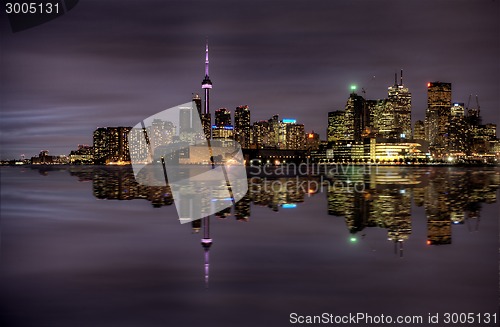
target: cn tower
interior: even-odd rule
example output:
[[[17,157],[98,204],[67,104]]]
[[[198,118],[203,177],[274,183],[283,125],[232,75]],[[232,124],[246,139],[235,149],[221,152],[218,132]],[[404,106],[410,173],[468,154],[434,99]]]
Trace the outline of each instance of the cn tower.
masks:
[[[204,103],[204,114],[208,114],[210,113],[209,106],[209,94],[210,90],[212,87],[212,83],[209,77],[209,52],[208,39],[206,45],[205,67],[205,76],[203,81],[202,82],[202,89],[204,89],[205,96]]]
[[[209,94],[212,87],[212,83],[209,77],[209,52],[208,39],[206,43],[205,64],[205,76],[202,82],[202,88],[204,91],[204,104],[203,113],[201,116],[202,124],[206,138],[209,139],[211,138],[211,118],[209,106]]]

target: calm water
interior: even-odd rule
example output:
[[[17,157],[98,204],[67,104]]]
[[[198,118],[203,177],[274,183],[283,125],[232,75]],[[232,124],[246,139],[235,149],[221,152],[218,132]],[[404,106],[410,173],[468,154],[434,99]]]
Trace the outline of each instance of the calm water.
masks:
[[[248,195],[234,207],[211,217],[210,224],[213,244],[210,250],[208,283],[205,279],[204,255],[198,223],[180,224],[167,187],[148,188],[136,184],[130,168],[78,167],[55,168],[1,167],[1,190],[2,243],[0,280],[1,326],[289,326],[289,313],[312,315],[326,312],[340,315],[361,312],[376,315],[424,315],[449,312],[497,313],[499,300],[498,232],[500,169],[418,168],[382,168],[368,175],[355,170],[329,176],[252,179]]]

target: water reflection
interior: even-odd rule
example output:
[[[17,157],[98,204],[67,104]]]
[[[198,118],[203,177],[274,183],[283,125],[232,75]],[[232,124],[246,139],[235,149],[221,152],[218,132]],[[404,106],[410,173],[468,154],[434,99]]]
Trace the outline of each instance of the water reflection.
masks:
[[[493,169],[480,171],[471,169],[445,168],[405,168],[379,167],[369,173],[359,169],[352,169],[341,174],[285,177],[253,177],[248,180],[249,186],[247,194],[233,206],[217,212],[214,216],[220,219],[227,219],[233,215],[236,220],[247,221],[251,218],[251,206],[263,206],[275,211],[283,209],[292,209],[312,196],[326,194],[328,202],[327,212],[331,216],[344,217],[347,230],[352,234],[351,241],[355,242],[364,236],[367,228],[384,228],[387,232],[387,239],[395,243],[395,251],[401,255],[403,243],[412,235],[412,200],[414,206],[424,208],[427,221],[427,244],[432,245],[452,244],[452,225],[465,225],[471,232],[479,229],[482,203],[494,203],[497,199],[497,193],[500,183],[500,171]],[[68,167],[69,173],[82,181],[92,181],[94,196],[99,199],[122,200],[143,199],[151,202],[154,207],[159,207],[173,205],[173,198],[169,186],[144,186],[136,183],[131,167],[88,167]],[[201,228],[201,221],[192,222],[193,232],[199,232]]]

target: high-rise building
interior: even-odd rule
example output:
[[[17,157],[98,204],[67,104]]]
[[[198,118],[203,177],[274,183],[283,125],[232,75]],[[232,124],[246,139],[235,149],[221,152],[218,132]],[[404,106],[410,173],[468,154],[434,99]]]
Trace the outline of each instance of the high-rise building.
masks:
[[[332,142],[346,139],[347,128],[345,110],[338,110],[334,111],[328,113],[328,117],[327,138],[328,142]]]
[[[192,100],[195,104],[197,111],[201,118],[202,110],[202,100],[199,95],[200,94],[194,93],[193,96]]]
[[[378,136],[382,138],[393,138],[397,134],[394,133],[395,121],[395,116],[393,106],[388,104],[388,99],[381,99],[377,100],[368,100],[367,105],[370,115],[370,126],[372,131]]]
[[[269,134],[268,137],[268,147],[277,148],[281,147],[280,146],[280,127],[281,125],[279,119],[279,115],[275,113],[268,121]]]
[[[103,164],[117,162],[130,162],[130,156],[127,136],[131,129],[131,127],[107,127],[105,128],[99,128],[94,131],[93,136],[94,162],[98,164]]]
[[[387,104],[390,108],[393,113],[394,117],[394,122],[393,129],[395,133],[399,139],[409,139],[412,137],[411,132],[411,94],[408,88],[404,87],[403,82],[403,71],[401,70],[400,82],[398,85],[397,78],[397,74],[396,76],[394,85],[388,88],[388,100]]]
[[[232,126],[231,121],[231,116],[230,111],[229,111],[225,108],[220,108],[215,111],[215,123],[214,125],[218,127]]]
[[[437,157],[442,157],[446,150],[451,110],[451,104],[452,88],[451,83],[433,82],[427,84],[427,108],[425,121],[426,129],[426,137],[430,144],[431,152]]]
[[[192,110],[187,108],[181,108],[179,111],[179,123],[180,127],[179,132],[182,133],[190,132],[191,130],[191,119],[192,121],[191,114]]]
[[[305,130],[303,124],[291,123],[285,123],[286,135],[285,145],[285,149],[301,150],[305,148]]]
[[[349,97],[346,104],[345,110],[346,120],[345,118],[347,129],[346,134],[346,138],[351,140],[360,141],[365,128],[369,126],[369,115],[366,108],[365,103],[365,99],[355,93],[355,87],[352,87],[352,92]]]
[[[265,120],[261,120],[261,121],[254,122],[252,127],[251,142],[255,148],[260,149],[265,147],[268,145],[269,127],[269,122]]]
[[[307,133],[306,138],[306,149],[314,150],[318,150],[320,145],[320,138],[319,134],[312,131],[311,133]]]
[[[215,123],[212,127],[212,137],[215,139],[233,139],[233,127],[231,123],[231,116],[229,111],[225,108],[220,108],[215,111]]]
[[[96,129],[93,133],[93,149],[94,153],[93,154],[95,163],[101,163],[99,164],[105,163],[107,155],[107,129],[101,127]]]
[[[413,138],[417,140],[426,140],[425,131],[425,126],[424,121],[420,120],[419,120],[415,122],[413,134]]]
[[[464,103],[453,103],[450,110],[450,121],[448,131],[448,149],[450,154],[459,155],[465,155],[469,146],[468,147],[468,142],[470,138],[468,125],[464,114],[465,112]]]
[[[251,130],[250,117],[250,111],[247,105],[243,105],[245,106],[240,106],[236,108],[234,118],[234,132],[235,140],[239,143],[242,148],[248,148],[250,144],[250,135]]]
[[[147,132],[150,137],[150,143],[152,153],[154,153],[157,147],[168,144],[172,142],[175,135],[175,127],[173,123],[169,121],[164,121],[160,119],[154,119],[150,127],[147,128]],[[191,126],[189,126],[191,110],[187,110],[187,117],[185,117],[186,113],[182,111],[186,109],[181,109],[180,114],[180,128],[181,132],[187,132],[191,130]],[[182,119],[187,120],[187,122],[183,122]],[[139,131],[139,133],[143,131]],[[129,150],[132,151],[132,149]]]

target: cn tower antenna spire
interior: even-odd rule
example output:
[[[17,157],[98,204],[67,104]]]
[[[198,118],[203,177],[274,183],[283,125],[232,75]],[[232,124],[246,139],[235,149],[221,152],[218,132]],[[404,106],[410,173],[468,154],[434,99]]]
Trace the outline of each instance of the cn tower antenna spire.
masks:
[[[208,77],[209,75],[209,51],[208,38],[206,41],[206,52],[205,69],[205,77]]]

